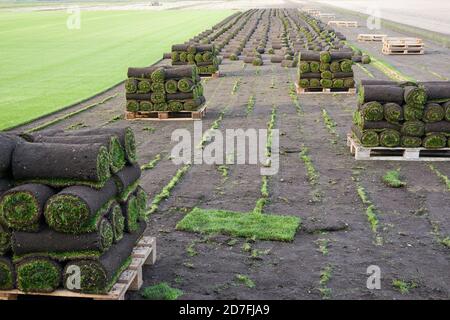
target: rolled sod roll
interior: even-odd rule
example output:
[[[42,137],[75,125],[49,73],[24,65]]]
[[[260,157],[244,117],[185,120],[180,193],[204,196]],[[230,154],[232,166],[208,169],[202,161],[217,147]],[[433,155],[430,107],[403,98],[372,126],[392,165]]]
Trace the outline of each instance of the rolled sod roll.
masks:
[[[320,63],[315,61],[313,61],[309,63],[310,67],[310,71],[316,73],[314,72],[319,72],[320,70]],[[329,71],[324,71],[327,72]]]
[[[395,103],[387,103],[383,105],[384,113],[384,119],[385,119],[389,122],[393,123],[397,123],[403,120],[403,107]]]
[[[321,86],[320,79],[313,78],[309,80],[309,87],[313,88],[317,88]],[[304,80],[306,79],[301,79]]]
[[[157,67],[151,74],[150,79],[151,77],[152,82],[163,82],[165,79],[165,72],[163,67]]]
[[[139,226],[139,231],[132,234],[126,233],[120,242],[116,244],[107,252],[97,260],[78,260],[70,261],[66,266],[63,273],[64,278],[63,283],[66,289],[88,293],[103,294],[109,291],[117,281],[123,271],[127,269],[131,262],[131,253],[137,241],[141,236],[145,229],[145,224],[143,221]],[[69,271],[75,266],[79,267],[81,272],[81,278],[80,289],[73,289],[68,287],[70,273]]]
[[[379,136],[377,132],[373,130],[363,130],[357,126],[353,125],[352,127],[352,131],[354,135],[360,142],[363,146],[368,147],[375,147],[379,146]]]
[[[355,112],[353,116],[353,122],[357,125],[363,130],[367,130],[372,129],[372,130],[381,131],[385,129],[391,129],[400,131],[401,127],[401,125],[400,124],[396,124],[385,121],[368,121],[364,119],[360,113],[361,112]]]
[[[168,102],[168,107],[170,111],[177,112],[183,110],[183,103],[179,101],[172,101]]]
[[[172,45],[172,52],[175,51],[187,51],[188,47],[188,45],[186,44],[174,44],[176,45]]]
[[[135,93],[137,91],[137,87],[138,81],[136,79],[132,78],[126,80],[125,85],[126,93]]]
[[[320,54],[320,62],[329,63],[331,62],[331,55],[329,51],[321,51]]]
[[[166,97],[168,101],[174,101],[172,100],[180,101],[192,99],[194,98],[194,94],[191,92],[186,93],[178,92],[179,93],[171,94],[167,94]]]
[[[155,103],[153,106],[155,111],[168,111],[168,104],[164,102],[165,103]]]
[[[166,101],[166,97],[165,93],[157,92],[153,92],[151,95],[151,102],[155,104],[160,103],[162,103]]]
[[[116,202],[114,202],[111,206],[111,207],[107,215],[109,221],[112,227],[113,234],[113,238],[114,244],[118,242],[123,238],[125,225],[125,219],[122,212],[121,206]]]
[[[15,269],[13,264],[10,258],[0,256],[0,290],[9,290],[14,289],[16,280]]]
[[[0,224],[0,256],[4,255],[10,251],[11,247],[11,232],[5,227]]]
[[[189,45],[187,49],[188,54],[195,55],[197,51],[196,46],[194,45]]]
[[[425,89],[421,87],[413,86],[405,86],[404,89],[404,101],[409,105],[420,106],[425,104],[427,100],[427,95]]]
[[[450,83],[448,82],[444,82],[441,84],[438,82],[423,82],[425,83],[421,83],[426,92],[426,94],[428,98],[428,100],[432,100],[445,99],[450,98]]]
[[[430,133],[426,135],[426,136],[423,140],[423,147],[431,149],[438,148],[443,148],[447,146],[447,137],[442,133]]]
[[[354,88],[355,84],[355,82],[353,78],[345,78],[344,81],[344,87],[347,88]]]
[[[151,67],[138,68],[134,68],[132,67],[128,68],[128,70],[127,74],[128,78],[145,78],[149,79],[151,78],[151,74],[159,67],[156,66],[149,66]]]
[[[193,83],[192,79],[186,78],[184,78],[179,80],[177,86],[178,86],[178,90],[184,93],[191,92],[194,86],[194,81]]]
[[[178,66],[176,67],[172,67],[166,68],[164,69],[165,75],[165,79],[173,79],[178,80],[184,78],[196,79],[197,75],[196,68],[193,66]]]
[[[450,131],[450,122],[448,121],[439,121],[441,122],[427,123],[425,125],[425,133],[440,132],[449,133]]]
[[[114,173],[120,171],[124,166],[126,161],[125,158],[125,151],[121,145],[118,137],[114,135],[106,134],[99,135],[79,136],[54,136],[40,137],[35,140],[35,142],[55,143],[68,144],[81,144],[100,143],[104,145],[108,150],[111,162],[110,165],[111,171]]]
[[[380,102],[374,101],[370,101],[372,102],[367,102],[360,107],[360,111],[363,118],[368,121],[379,121],[383,120],[384,116],[384,109]]]
[[[16,265],[17,279],[17,288],[25,292],[42,292],[47,293],[52,292],[60,286],[62,277],[62,271],[61,267],[57,262],[47,258],[40,257],[38,258],[28,258],[21,261]]]
[[[200,97],[195,99],[190,100],[186,100],[183,104],[183,110],[190,111],[195,111],[205,103],[205,99],[204,97]]]
[[[417,120],[422,120],[424,115],[424,108],[421,106],[405,105],[404,107],[403,105],[404,114],[404,118],[406,121]]]
[[[163,55],[163,59],[171,59],[172,58],[172,54],[170,52],[168,53],[164,53]]]
[[[126,94],[126,98],[129,102],[129,100],[142,101],[150,101],[151,98],[151,94],[139,94],[135,93],[137,94]]]
[[[446,121],[450,121],[450,101],[448,102],[447,102],[442,105],[444,109],[445,117],[444,117]]]
[[[352,68],[353,62],[350,60],[344,60],[340,62],[340,69],[344,72],[352,72]]]
[[[330,79],[322,79],[321,78],[320,83],[323,88],[331,88],[333,84],[332,80]]]
[[[330,70],[330,64],[328,63],[320,63],[319,70],[320,72],[324,72],[325,71]]]
[[[137,200],[137,205],[141,214],[139,218],[141,219],[139,220],[145,220],[145,213],[147,210],[147,204],[149,197],[146,191],[140,186],[138,186],[135,192],[136,202]]]
[[[310,68],[310,64],[307,62],[300,62],[299,66],[299,70],[302,75],[306,73],[307,73],[311,72]]]
[[[11,136],[6,134],[0,133],[0,177],[7,177],[11,175],[11,164],[13,152],[20,140],[20,138]]]
[[[405,121],[403,125],[402,126],[401,133],[404,135],[409,136],[422,137],[425,133],[425,125],[422,121],[414,120],[412,121]]]
[[[369,86],[361,86],[359,90],[359,99],[360,103],[371,101],[377,101],[381,103],[394,102],[394,103],[403,104],[404,94],[404,89],[400,87],[396,86],[382,85],[373,85]]]
[[[368,55],[362,55],[361,57],[361,61],[363,64],[367,64],[371,63],[371,57]]]
[[[350,51],[334,51],[330,53],[330,60],[333,61],[346,60],[350,60],[351,62],[352,56],[352,52]]]
[[[215,48],[214,44],[204,44],[200,45],[197,45],[195,46],[196,50],[196,52],[215,52]]]
[[[395,130],[390,129],[386,129],[381,132],[379,136],[380,140],[380,144],[385,147],[396,147],[400,145],[401,143],[401,137],[399,132]]]
[[[332,78],[334,79],[336,78],[340,79],[349,78],[353,78],[354,76],[353,72],[336,72],[332,74]]]
[[[252,63],[254,59],[254,57],[250,56],[245,56],[243,60],[244,63]]]
[[[178,89],[177,86],[178,84],[176,80],[167,80],[165,83],[165,89],[166,93],[176,93]]]
[[[283,56],[273,55],[272,55],[270,59],[270,62],[275,63],[281,63],[281,62],[284,58]]]
[[[165,92],[165,86],[164,82],[153,82],[151,86],[151,91],[154,93],[159,93],[164,94]]]
[[[425,107],[423,114],[423,121],[426,122],[436,122],[444,120],[445,114],[444,108],[440,105],[436,103],[428,103]]]
[[[126,103],[126,110],[129,112],[137,112],[139,109],[139,102],[136,100],[127,100]]]
[[[125,155],[128,162],[132,164],[136,163],[137,159],[136,146],[134,133],[131,127],[117,127],[111,128],[100,128],[79,130],[75,131],[67,132],[59,134],[60,135],[74,135],[78,136],[95,135],[100,135],[107,134],[114,135],[118,137],[122,147],[125,149]]]
[[[343,88],[344,86],[344,80],[342,79],[333,79],[333,88]]]
[[[39,228],[44,210],[45,203],[55,192],[53,189],[47,186],[39,184],[25,184],[9,190],[2,195],[0,202],[0,222],[13,230],[31,231],[36,232]]]
[[[299,82],[298,83],[299,87],[304,88],[308,88],[310,85],[310,80],[306,79],[299,79]]]
[[[311,51],[302,51],[304,52],[300,52],[300,61],[316,61],[323,62],[320,58],[320,54],[319,52]],[[325,63],[328,63],[330,61],[325,61]]]
[[[149,101],[140,101],[139,104],[139,111],[148,112],[153,110],[153,104]]]
[[[334,73],[337,73],[342,71],[340,65],[341,64],[337,61],[336,61],[329,63],[329,70]]]
[[[122,213],[125,218],[125,231],[129,233],[131,233],[135,232],[138,228],[138,222],[141,215],[142,214],[141,209],[138,204],[138,201],[135,195],[131,194],[125,202],[121,204],[122,208]]]
[[[15,180],[42,183],[56,187],[79,184],[86,185],[96,188],[101,188],[110,177],[110,159],[108,151],[106,147],[100,143],[86,144],[33,143],[26,143],[18,144],[13,154],[12,171]]]
[[[356,63],[361,62],[362,62],[362,56],[352,56],[352,61]]]
[[[141,94],[145,94],[150,92],[151,90],[151,85],[152,85],[151,81],[147,80],[139,80],[137,86],[137,93]]]
[[[362,86],[379,85],[387,85],[394,86],[398,85],[398,83],[397,81],[387,80],[367,79],[362,79],[361,78],[360,83]]]
[[[321,73],[321,78],[324,79],[332,79],[332,75],[331,71],[325,71]]]
[[[291,60],[282,60],[281,63],[281,67],[286,67],[290,68],[295,67],[295,61]]]
[[[137,182],[141,176],[141,170],[139,165],[135,164],[136,165],[129,165],[125,166],[122,170],[112,176],[117,188],[119,197],[121,198],[124,193],[126,197],[135,190],[137,186],[132,186]]]
[[[77,234],[91,232],[98,230],[100,218],[105,215],[109,209],[111,201],[117,194],[117,187],[111,178],[105,183],[104,187],[98,190],[83,186],[74,186],[66,188],[57,194],[51,197],[47,202],[45,207],[44,214],[47,224],[53,229],[59,232]]]
[[[422,145],[422,139],[419,137],[406,136],[402,136],[401,139],[401,145],[404,147],[421,147]]]
[[[203,57],[204,56],[200,53],[196,53],[195,56],[195,58],[194,58],[197,63],[199,63],[204,62]]]
[[[112,246],[114,234],[111,223],[106,219],[102,219],[99,224],[98,230],[93,232],[80,234],[77,235],[57,232],[49,228],[45,228],[38,233],[20,232],[13,232],[12,239],[12,249],[15,255],[22,255],[32,253],[38,255],[41,253],[72,253],[74,258],[77,252],[93,251],[100,254],[107,251]]]
[[[20,137],[29,142],[34,142],[38,137],[45,136],[53,136],[57,134],[64,133],[64,130],[60,129],[46,129],[48,130],[43,130],[36,132],[24,132],[20,133]]]

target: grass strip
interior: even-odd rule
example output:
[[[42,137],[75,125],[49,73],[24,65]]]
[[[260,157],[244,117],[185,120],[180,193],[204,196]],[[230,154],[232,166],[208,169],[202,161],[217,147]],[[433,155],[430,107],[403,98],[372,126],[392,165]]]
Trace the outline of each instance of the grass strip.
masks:
[[[320,285],[318,289],[321,294],[323,299],[327,299],[331,298],[331,292],[332,294],[331,288],[327,287],[327,285],[331,278],[333,269],[331,265],[327,265],[324,269],[321,270],[320,275],[319,285]]]
[[[251,95],[249,98],[248,102],[247,103],[247,108],[246,112],[247,116],[253,112],[254,107],[255,103],[255,99],[254,95]]]
[[[300,218],[292,216],[244,213],[224,210],[208,210],[195,208],[190,212],[177,224],[176,229],[178,230],[209,234],[214,233],[219,233],[233,236],[263,240],[288,241],[292,241],[301,223]]]
[[[167,283],[163,282],[156,285],[150,286],[147,287],[142,290],[141,295],[144,299],[151,300],[176,300],[181,296],[183,295],[183,291],[180,290],[175,288],[170,287]]]
[[[388,186],[394,188],[398,188],[406,186],[406,182],[402,181],[400,177],[400,173],[399,170],[389,170],[391,171],[387,171],[385,175],[383,176],[382,181]]]
[[[152,160],[145,164],[141,166],[141,170],[148,170],[153,169],[156,165],[161,159],[161,154],[157,154]]]
[[[437,175],[446,186],[448,191],[450,191],[450,179],[444,174],[439,171],[434,165],[430,164],[429,163],[429,168]]]

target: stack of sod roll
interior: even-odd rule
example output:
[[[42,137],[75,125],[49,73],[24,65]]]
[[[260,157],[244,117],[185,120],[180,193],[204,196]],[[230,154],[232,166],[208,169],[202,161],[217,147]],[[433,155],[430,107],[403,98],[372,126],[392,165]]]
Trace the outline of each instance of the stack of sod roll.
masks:
[[[448,138],[450,134],[450,82],[444,81],[415,83],[411,82],[398,83],[393,81],[371,80],[362,80],[359,89],[359,98],[358,109],[354,114],[354,124],[352,128],[353,135],[360,141],[363,146],[370,147],[382,146],[387,147],[423,147],[432,149],[446,147],[450,145]]]
[[[352,68],[352,53],[348,51],[324,51],[320,52],[308,51],[304,51],[299,53],[298,74],[298,85],[302,88],[334,88],[338,89],[353,88],[355,84]]]
[[[217,51],[213,44],[199,44],[191,43],[189,44],[181,44],[173,45],[171,54],[172,62],[172,66],[183,65],[195,65],[198,69],[198,73],[201,75],[210,75],[218,71],[219,67],[219,60],[217,56]]]
[[[50,292],[64,287],[70,290],[86,293],[107,293],[130,262],[130,256],[134,245],[145,229],[145,215],[147,204],[147,194],[139,185],[141,172],[137,162],[134,135],[130,128],[102,128],[98,129],[65,132],[61,130],[48,130],[38,133],[19,136],[0,134],[0,290],[17,288],[26,292]],[[80,272],[79,285],[70,278],[77,266]]]
[[[205,101],[203,94],[203,87],[195,66],[168,66],[160,67],[152,66],[154,67],[136,68],[128,68],[128,78],[125,84],[126,96],[126,110],[130,112],[171,111],[194,111],[201,107]]]

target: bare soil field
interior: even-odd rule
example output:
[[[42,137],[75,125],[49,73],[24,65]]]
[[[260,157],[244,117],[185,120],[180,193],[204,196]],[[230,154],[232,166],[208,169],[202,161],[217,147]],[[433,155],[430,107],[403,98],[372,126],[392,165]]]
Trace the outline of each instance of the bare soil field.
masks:
[[[298,95],[299,106],[295,106],[291,90],[296,78],[296,68],[286,69],[271,63],[268,55],[262,55],[265,63],[261,68],[227,60],[221,64],[222,77],[205,81],[207,114],[203,121],[204,131],[224,112],[219,130],[243,128],[266,128],[274,105],[277,113],[275,128],[280,130],[280,172],[269,178],[269,202],[263,210],[267,213],[301,216],[302,225],[293,242],[255,241],[219,235],[204,235],[177,231],[174,226],[194,207],[240,211],[251,211],[260,195],[261,179],[259,165],[228,165],[225,177],[216,165],[193,165],[150,219],[147,234],[156,236],[159,248],[157,264],[144,269],[144,285],[166,282],[184,292],[182,299],[444,299],[450,299],[449,248],[440,242],[450,235],[449,208],[450,190],[426,162],[355,161],[345,143],[352,121],[352,113],[356,105],[356,96],[338,95]],[[193,131],[193,122],[173,122],[127,121],[117,117],[123,116],[125,100],[123,86],[117,86],[87,102],[25,126],[19,130],[30,128],[82,107],[107,100],[93,108],[55,124],[51,128],[114,126],[132,126],[136,135],[141,165],[147,163],[159,154],[161,158],[154,168],[144,171],[142,185],[152,198],[170,181],[180,167],[173,164],[169,156],[172,147],[171,136],[174,129],[181,128]],[[427,54],[420,56],[381,56],[381,44],[356,44],[372,55],[387,62],[408,76],[422,80],[441,80],[450,77],[450,51],[426,41]],[[366,289],[367,268],[372,265],[380,266],[382,279],[380,291]],[[384,173],[398,168],[407,187],[391,189],[381,181]],[[354,66],[355,79],[368,79],[370,74],[378,79],[387,79],[386,75],[372,65],[363,65],[369,72]],[[373,232],[366,214],[369,205],[361,200],[362,191],[373,205],[379,221],[377,232]],[[306,148],[318,178],[311,182],[299,153]],[[368,33],[366,28],[338,29],[354,42],[358,33]],[[432,166],[444,175],[450,176],[449,162],[435,162]],[[398,280],[411,284],[408,293],[402,293],[392,283]],[[253,288],[236,281],[236,275],[245,275],[255,283]],[[325,125],[323,109],[336,124],[333,130]],[[252,94],[255,98],[254,109],[247,113],[247,102]],[[139,293],[128,294],[128,299],[141,299]],[[398,33],[386,29],[381,31],[394,35]],[[339,13],[338,18],[351,19]]]

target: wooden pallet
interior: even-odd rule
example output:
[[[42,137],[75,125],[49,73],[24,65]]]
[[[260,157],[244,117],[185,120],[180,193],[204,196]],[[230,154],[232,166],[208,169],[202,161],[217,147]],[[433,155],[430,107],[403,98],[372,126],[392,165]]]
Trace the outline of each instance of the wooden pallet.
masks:
[[[298,85],[298,83],[295,83],[296,89],[297,94],[347,94],[351,95],[356,94],[356,88],[303,88]]]
[[[353,21],[335,20],[330,20],[332,21],[328,21],[327,25],[329,26],[346,27],[358,27],[358,23],[357,21]]]
[[[350,152],[354,155],[356,160],[384,160],[407,161],[450,161],[450,148],[434,149],[427,149],[422,147],[418,148],[397,147],[393,148],[381,147],[363,147],[357,140],[353,138],[352,134],[347,134],[347,145],[350,148]]]
[[[138,291],[142,287],[143,281],[143,276],[142,269],[144,265],[153,265],[156,261],[156,240],[154,237],[144,236],[139,241],[134,248],[131,256],[132,260],[130,266],[122,273],[117,282],[113,287],[108,294],[89,294],[79,293],[63,289],[57,290],[50,293],[44,293],[24,292],[16,289],[10,290],[0,291],[0,300],[17,300],[19,295],[28,296],[41,296],[63,298],[73,298],[99,300],[124,300],[127,291]]]
[[[319,18],[334,19],[336,18],[335,14],[329,13],[322,13],[318,14],[318,16]]]
[[[383,44],[382,53],[387,55],[398,54],[402,55],[405,54],[424,54],[424,44],[421,38],[399,37],[385,37],[383,40]]]
[[[207,78],[216,79],[220,77],[220,72],[218,71],[214,72],[216,73],[210,74],[200,74],[198,75],[202,78]]]
[[[388,36],[384,34],[359,34],[357,38],[358,41],[363,42],[379,42],[383,41],[384,38]]]
[[[320,10],[316,9],[312,9],[313,8],[309,9],[305,9],[304,11],[309,14],[313,16],[316,16],[320,14]]]
[[[391,49],[383,47],[382,49],[382,53],[386,55],[420,55],[424,54],[424,49],[407,49],[395,48],[391,48]]]
[[[176,121],[197,120],[201,120],[205,116],[206,112],[206,104],[197,111],[181,111],[177,112],[171,111],[161,111],[139,112],[125,112],[125,120],[134,120],[157,121]]]

